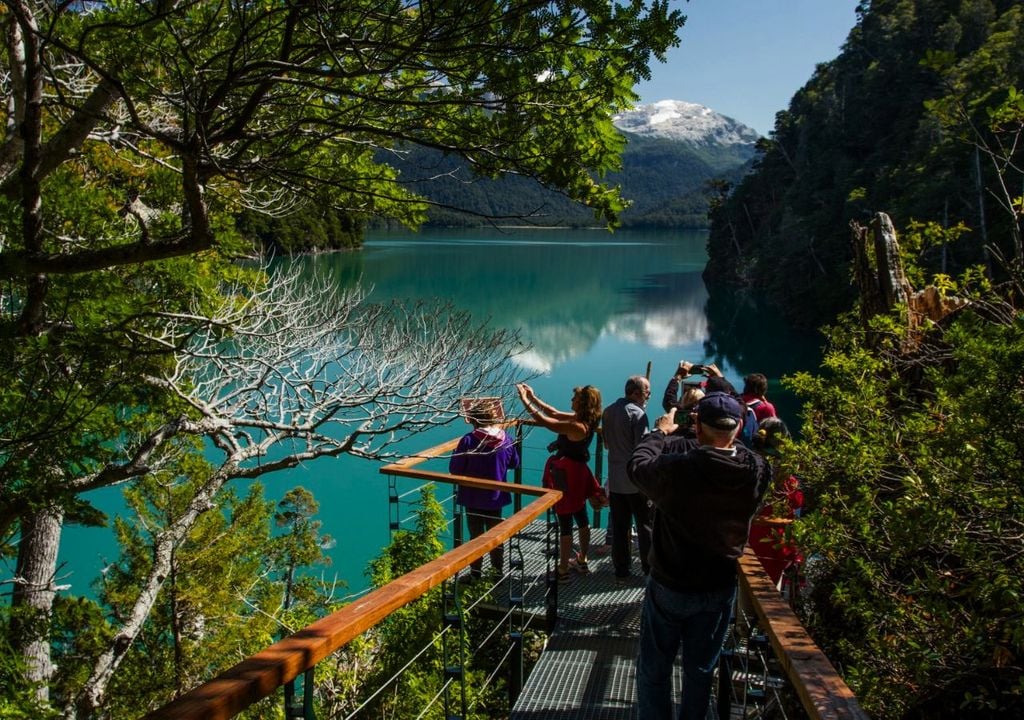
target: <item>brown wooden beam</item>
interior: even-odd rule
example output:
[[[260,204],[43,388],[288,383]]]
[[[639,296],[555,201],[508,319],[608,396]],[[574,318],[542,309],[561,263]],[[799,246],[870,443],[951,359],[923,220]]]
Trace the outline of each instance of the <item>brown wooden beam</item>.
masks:
[[[769,637],[776,657],[785,670],[791,684],[795,689],[808,716],[814,720],[868,720],[869,716],[862,710],[853,693],[824,654],[809,635],[784,598],[764,571],[755,553],[749,547],[739,561],[741,590],[750,598],[761,627]]]
[[[536,496],[531,503],[483,534],[358,599],[232,667],[215,678],[146,716],[150,720],[190,719],[227,720],[300,675],[398,609],[421,597],[435,587],[519,532],[554,505],[561,497],[561,493],[554,490],[411,469],[414,465],[453,449],[457,444],[457,439],[432,448],[425,453],[383,467],[381,473],[493,489]]]

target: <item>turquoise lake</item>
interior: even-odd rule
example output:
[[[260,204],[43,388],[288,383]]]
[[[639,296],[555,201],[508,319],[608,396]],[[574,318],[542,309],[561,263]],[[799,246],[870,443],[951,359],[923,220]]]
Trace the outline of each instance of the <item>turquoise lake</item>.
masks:
[[[769,377],[769,396],[792,429],[797,430],[798,403],[779,386],[780,376],[818,365],[820,340],[817,335],[796,333],[748,298],[728,292],[710,298],[701,276],[706,260],[706,233],[698,231],[506,230],[495,229],[371,234],[361,251],[302,258],[298,262],[318,265],[345,286],[358,282],[372,288],[369,301],[442,297],[494,326],[519,329],[531,349],[517,360],[524,371],[537,375],[530,382],[544,401],[568,410],[572,387],[587,384],[598,386],[606,404],[620,397],[626,377],[651,369],[652,402],[647,411],[652,419],[660,412],[661,393],[680,360],[717,364],[737,387],[749,372],[762,372]],[[330,566],[315,570],[348,585],[340,596],[365,588],[364,568],[389,539],[387,479],[379,473],[379,463],[347,457],[321,460],[262,479],[268,496],[276,500],[296,484],[310,489],[319,501],[322,530],[334,538]],[[110,529],[67,527],[64,535],[58,581],[75,594],[90,594],[90,583],[118,553]],[[527,437],[524,453],[524,482],[537,484],[550,435],[539,429]],[[465,424],[453,424],[410,439],[401,448],[411,454],[463,433]],[[111,516],[124,511],[117,488],[96,492],[89,499]],[[399,488],[408,492],[414,484],[404,480]],[[518,403],[506,405],[511,414],[519,411]]]

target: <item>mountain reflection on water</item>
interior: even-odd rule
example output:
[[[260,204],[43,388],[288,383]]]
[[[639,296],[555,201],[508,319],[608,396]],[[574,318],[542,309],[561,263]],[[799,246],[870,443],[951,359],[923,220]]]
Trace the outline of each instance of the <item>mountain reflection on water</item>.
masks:
[[[678,232],[535,230],[507,233],[494,230],[447,231],[371,235],[363,250],[282,261],[299,264],[303,273],[326,274],[344,288],[360,283],[370,290],[369,301],[443,299],[472,314],[475,321],[517,330],[530,348],[517,358],[542,399],[568,410],[572,386],[589,383],[599,388],[606,403],[621,395],[625,379],[650,367],[653,396],[648,412],[652,420],[660,411],[660,396],[680,359],[716,363],[736,385],[747,372],[763,372],[769,377],[769,397],[795,430],[798,401],[779,386],[781,375],[818,365],[818,337],[794,333],[754,301],[729,290],[708,295],[700,275],[706,262],[705,233],[691,231]],[[269,499],[277,500],[290,488],[301,485],[313,492],[321,507],[322,530],[338,541],[329,552],[333,565],[325,573],[345,581],[353,592],[366,586],[363,570],[389,538],[387,485],[375,462],[347,456],[313,462],[264,478]],[[69,526],[60,552],[75,593],[89,593],[89,582],[118,554],[111,529]],[[415,452],[465,432],[466,424],[456,421],[405,441],[401,451]],[[118,487],[90,496],[111,517],[128,513]],[[528,465],[542,457],[546,433],[539,430],[526,463],[525,482],[539,483],[539,469]],[[522,410],[510,387],[507,410],[516,415]]]
[[[372,236],[363,251],[308,259],[346,285],[358,282],[373,288],[370,300],[443,298],[470,312],[478,320],[519,331],[530,349],[517,359],[526,369],[544,374],[589,352],[602,336],[661,349],[701,342],[708,332],[704,311],[707,296],[700,274],[704,264],[704,238],[699,233],[608,233],[604,231],[533,231],[503,234],[492,231],[438,231],[410,237]]]

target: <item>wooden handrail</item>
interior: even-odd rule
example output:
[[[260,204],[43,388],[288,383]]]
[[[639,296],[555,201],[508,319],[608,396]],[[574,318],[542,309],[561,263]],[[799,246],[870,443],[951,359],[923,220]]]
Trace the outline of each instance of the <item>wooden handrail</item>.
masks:
[[[416,469],[416,465],[454,450],[459,439],[453,439],[412,457],[382,467],[380,473],[534,496],[534,501],[492,529],[366,595],[241,662],[215,678],[146,716],[152,720],[185,718],[224,719],[232,717],[311,668],[398,609],[420,597],[525,528],[560,499],[562,494],[555,490]],[[815,720],[868,720],[852,692],[812,639],[763,570],[753,550],[749,548],[740,560],[740,590],[748,597],[777,657],[809,717]]]
[[[773,527],[784,528],[794,523],[794,518],[779,517],[771,516],[773,517],[755,516],[752,520],[752,525],[766,526]]]
[[[346,606],[235,665],[212,680],[147,715],[150,720],[188,719],[221,720],[230,718],[313,667],[320,661],[378,623],[394,611],[412,602],[522,530],[561,499],[560,491],[412,469],[416,464],[450,451],[457,445],[458,439],[434,447],[423,453],[383,467],[381,473],[512,492],[536,497],[531,503],[483,534],[354,601]]]
[[[809,717],[818,720],[868,720],[869,716],[862,710],[854,694],[842,679],[829,660],[809,635],[784,598],[764,571],[754,551],[749,546],[739,562],[741,591],[750,598],[761,628],[766,632],[777,658],[787,675]]]

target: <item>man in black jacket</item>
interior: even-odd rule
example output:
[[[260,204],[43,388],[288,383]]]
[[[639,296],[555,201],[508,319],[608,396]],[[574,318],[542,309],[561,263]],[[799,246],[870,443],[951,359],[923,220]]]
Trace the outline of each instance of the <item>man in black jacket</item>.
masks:
[[[683,693],[678,719],[705,719],[714,669],[720,653],[736,592],[737,573],[736,562],[744,550],[751,520],[770,482],[771,471],[761,457],[735,441],[743,425],[746,409],[736,397],[724,392],[710,392],[697,404],[696,441],[666,437],[676,430],[674,409],[656,420],[654,429],[638,444],[629,462],[629,472],[634,483],[654,504],[656,511],[650,557],[650,570],[642,613],[636,677],[640,720],[659,720],[671,718],[671,676],[674,660],[682,645]]]

